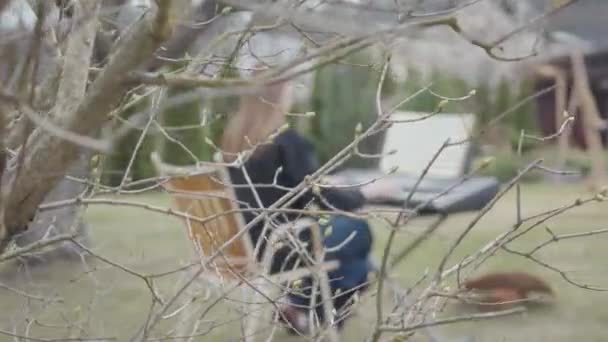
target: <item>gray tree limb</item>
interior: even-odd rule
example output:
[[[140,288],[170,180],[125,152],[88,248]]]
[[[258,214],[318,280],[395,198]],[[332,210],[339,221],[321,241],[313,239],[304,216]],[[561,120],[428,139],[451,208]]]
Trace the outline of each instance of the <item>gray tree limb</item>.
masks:
[[[153,56],[146,64],[146,69],[151,70],[156,70],[165,64],[165,59],[174,59],[183,57],[184,53],[189,51],[200,35],[204,32],[208,31],[210,24],[202,25],[194,25],[182,24],[176,26],[174,35],[163,47],[163,51],[159,51],[157,56]],[[216,0],[205,0],[193,9],[190,20],[188,20],[196,23],[201,22],[206,22],[213,18],[215,14],[217,5]]]
[[[142,64],[171,34],[172,22],[172,8],[175,1],[158,0],[158,9],[148,12],[144,18],[134,26],[131,32],[123,38],[105,67],[93,82],[83,100],[71,114],[57,118],[57,122],[70,131],[83,135],[93,135],[107,119],[107,114],[117,106],[124,95],[132,87],[127,81],[128,74]],[[23,168],[20,173],[10,172],[8,182],[12,190],[7,204],[5,222],[8,231],[1,238],[3,242],[0,247],[4,248],[11,237],[23,230],[35,215],[38,206],[68,170],[72,162],[78,158],[80,150],[77,146],[59,137],[46,134],[40,130],[35,130],[25,156]]]
[[[75,16],[79,19],[75,22],[83,20],[81,25],[75,25],[74,30],[69,37],[57,94],[57,100],[54,112],[54,117],[60,117],[69,115],[75,110],[77,105],[81,102],[85,95],[90,63],[93,50],[93,45],[97,31],[98,25],[97,17],[99,13],[100,5],[100,1],[94,0],[95,1],[75,2]]]
[[[46,211],[38,212],[33,222],[29,225],[28,230],[15,237],[15,241],[18,246],[26,246],[41,240],[50,238],[64,234],[75,234],[77,240],[86,245],[89,240],[87,225],[78,215],[81,208],[75,207],[65,207]],[[85,183],[75,181],[65,177],[48,193],[43,202],[52,202],[76,198],[86,191],[87,187]],[[82,179],[87,178],[90,172],[90,162],[91,153],[87,151],[83,151],[78,160],[72,164],[66,176]],[[67,241],[60,244],[54,244],[51,251],[47,251],[26,259],[41,258],[46,258],[52,255],[61,255],[69,257],[78,257],[81,251],[72,243]]]

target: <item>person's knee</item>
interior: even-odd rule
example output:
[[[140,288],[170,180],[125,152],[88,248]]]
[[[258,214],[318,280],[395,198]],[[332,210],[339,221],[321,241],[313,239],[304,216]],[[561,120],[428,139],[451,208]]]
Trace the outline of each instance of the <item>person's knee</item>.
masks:
[[[342,231],[336,232],[340,235],[344,235],[345,237],[349,237],[352,233],[356,233],[356,236],[352,239],[369,242],[371,245],[372,237],[371,230],[367,221],[362,219],[345,216],[337,216],[331,221],[331,224],[334,228],[338,228]]]
[[[369,254],[373,240],[370,227],[366,221],[361,219],[344,216],[335,216],[329,223],[330,228],[325,228],[332,230],[326,234],[326,239],[325,243],[328,248],[334,248],[339,247],[338,250],[331,252],[344,257],[351,257],[364,258]]]

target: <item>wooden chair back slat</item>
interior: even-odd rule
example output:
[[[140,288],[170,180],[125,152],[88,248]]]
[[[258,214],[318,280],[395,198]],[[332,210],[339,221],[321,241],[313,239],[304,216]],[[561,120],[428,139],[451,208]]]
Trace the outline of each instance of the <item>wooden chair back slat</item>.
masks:
[[[185,177],[174,177],[165,183],[164,187],[171,192],[176,208],[196,219],[184,218],[185,223],[188,228],[189,235],[203,259],[214,254],[243,228],[242,216],[238,211],[238,206],[231,188],[227,186],[226,171],[218,168],[214,171]],[[250,243],[247,233],[241,238],[236,239],[222,249],[222,253],[211,266],[225,277],[235,277],[235,272],[244,273],[253,261]]]

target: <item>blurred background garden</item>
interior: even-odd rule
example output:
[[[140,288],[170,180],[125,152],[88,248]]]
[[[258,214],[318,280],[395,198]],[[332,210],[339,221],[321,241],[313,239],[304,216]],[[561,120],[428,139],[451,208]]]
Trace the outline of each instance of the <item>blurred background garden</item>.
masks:
[[[539,40],[534,33],[522,33],[510,46],[509,54],[515,55],[531,46],[536,49],[535,56],[512,62],[497,61],[466,42],[454,40],[454,36],[442,29],[431,29],[395,45],[390,68],[382,90],[382,101],[387,107],[423,89],[428,88],[399,107],[399,111],[446,114],[474,114],[474,129],[470,132],[474,147],[472,166],[491,155],[496,161],[482,172],[505,181],[513,177],[524,163],[540,156],[551,165],[557,163],[584,176],[589,173],[591,166],[585,143],[584,121],[577,111],[567,114],[575,118],[569,128],[567,156],[557,156],[557,137],[543,141],[525,138],[518,149],[521,134],[538,137],[554,135],[561,125],[555,115],[557,98],[561,96],[555,79],[543,73],[541,69],[548,66],[566,67],[566,104],[573,88],[573,72],[568,61],[569,51],[580,50],[584,53],[592,90],[602,119],[606,114],[605,67],[606,59],[600,14],[605,10],[601,1],[583,1],[552,17]],[[358,124],[366,129],[376,118],[376,91],[383,57],[381,48],[370,48],[351,55],[337,63],[332,63],[296,79],[297,99],[289,118],[292,126],[314,141],[320,161],[325,162],[351,140]],[[100,160],[100,179],[104,185],[115,186],[121,182],[134,150],[137,154],[127,177],[132,180],[146,180],[156,174],[148,156],[152,150],[160,149],[168,162],[182,165],[211,160],[226,117],[236,110],[238,97],[233,96],[185,101],[160,114],[163,130],[152,129],[145,137],[139,137],[145,125],[139,125],[118,144],[118,149]],[[504,28],[513,27],[542,11],[544,7],[504,1],[502,7],[476,6],[466,13],[469,27],[488,27],[484,34],[488,37],[497,36]],[[143,94],[133,94],[133,104],[115,120],[120,123],[134,114],[150,109],[149,101],[139,99]],[[238,69],[225,65],[220,73],[224,76],[246,77],[253,58],[242,57]],[[268,33],[255,36],[256,53],[273,51],[273,42],[279,40],[279,35]],[[380,153],[383,145],[383,135],[379,134],[365,140],[360,148],[362,153]],[[342,166],[372,168],[377,166],[378,158],[355,158]],[[280,42],[285,49],[298,44],[299,39],[281,34]],[[547,180],[549,176],[534,172],[524,178],[531,182]],[[183,94],[187,100],[190,90],[171,89],[171,95]],[[606,143],[606,133],[601,129],[601,140]],[[267,52],[268,58],[282,59]]]
[[[425,75],[413,67],[406,67],[406,80],[402,81],[395,75],[385,81],[382,100],[390,104],[429,87],[400,107],[398,111],[444,114],[474,114],[475,126],[470,136],[475,148],[473,166],[490,157],[495,161],[481,171],[483,175],[493,176],[504,182],[514,177],[521,166],[541,156],[550,164],[557,159],[557,138],[544,141],[523,138],[518,151],[521,133],[539,137],[555,133],[551,126],[553,120],[538,108],[551,102],[555,86],[527,74],[515,79],[505,76],[493,84],[484,81],[472,83],[456,75],[435,69]],[[314,72],[309,82],[312,86],[310,96],[296,103],[289,118],[290,125],[305,135],[315,144],[319,159],[323,164],[351,141],[359,124],[366,129],[376,118],[376,89],[380,74],[378,57],[368,53],[360,53],[339,63],[326,66]],[[134,129],[119,142],[117,150],[101,159],[101,184],[117,187],[125,176],[133,151],[137,152],[127,178],[134,181],[154,178],[156,172],[150,158],[150,152],[160,148],[165,161],[178,165],[189,165],[201,161],[210,161],[217,150],[211,142],[216,142],[221,135],[226,116],[235,111],[238,99],[234,96],[204,101],[197,100],[178,105],[162,114],[163,132],[149,133],[142,138],[141,129]],[[565,162],[568,170],[583,177],[589,174],[591,163],[580,140],[582,135],[577,131]],[[377,154],[382,151],[383,135],[376,135],[366,139],[360,148],[362,153]],[[376,168],[379,159],[355,157],[344,164],[343,168]],[[142,101],[121,115],[126,119],[132,114],[145,111],[149,103]],[[533,172],[524,177],[525,182],[539,182],[547,180],[541,172]],[[412,146],[401,146],[414,154],[416,149]],[[579,131],[581,124],[579,118],[573,125]],[[447,101],[443,98],[462,98],[467,99]]]
[[[444,26],[420,30],[387,45],[384,41],[294,78],[296,100],[288,116],[289,124],[313,142],[320,163],[327,162],[352,141],[355,136],[378,120],[378,108],[395,108],[402,113],[420,113],[438,118],[472,114],[473,126],[466,132],[470,143],[459,177],[472,173],[497,179],[503,191],[529,163],[542,158],[544,166],[523,175],[520,187],[501,198],[454,253],[453,260],[462,260],[510,229],[537,221],[521,222],[521,216],[533,218],[563,210],[563,216],[545,222],[509,247],[527,251],[557,235],[604,229],[608,218],[605,201],[608,167],[608,39],[608,0],[581,0],[543,21],[545,26],[524,30],[505,42],[501,56],[515,56],[513,61],[498,60],[470,42],[479,39],[492,41],[540,17],[565,1],[546,0],[538,1],[498,0],[482,1],[461,11],[463,28],[472,35],[468,41]],[[238,109],[238,95],[211,96],[209,91],[182,87],[167,87],[168,109],[152,102],[157,86],[137,86],[123,98],[120,112],[110,114],[108,131],[125,131],[109,153],[96,153],[91,159],[92,173],[85,183],[103,199],[83,206],[87,245],[103,262],[87,263],[94,258],[35,263],[3,263],[0,302],[12,309],[0,312],[0,341],[18,341],[23,332],[35,331],[39,341],[60,341],[67,336],[116,335],[121,342],[131,337],[140,325],[146,325],[151,304],[147,281],[137,274],[148,274],[161,293],[174,293],[185,279],[177,270],[188,270],[196,256],[183,221],[159,212],[173,205],[170,195],[163,191],[151,154],[157,150],[164,162],[183,166],[212,161],[228,117]],[[440,330],[455,341],[606,341],[607,299],[604,288],[608,282],[605,261],[606,234],[556,241],[539,253],[541,259],[554,264],[564,273],[498,248],[471,271],[524,270],[543,276],[556,290],[557,305],[512,317],[480,323],[469,322]],[[315,31],[302,35],[299,29],[259,31],[244,44],[235,34],[215,47],[214,58],[200,73],[205,76],[247,80],[259,59],[279,65],[295,55],[323,47],[333,36]],[[439,263],[443,254],[479,212],[455,213],[390,276],[406,288],[414,285]],[[245,30],[250,20],[244,13],[218,0],[213,30],[196,38],[192,48],[161,70],[168,74],[183,72],[197,50],[228,29]],[[209,308],[210,315],[200,324],[209,331],[201,340],[239,341],[238,314],[227,305],[215,305],[207,291],[196,287],[200,307]],[[341,165],[337,172],[353,169],[375,170],[380,167],[381,156],[385,151],[386,131],[366,137],[358,146],[358,153]],[[360,340],[373,329],[375,298],[370,296],[344,331],[344,340]],[[403,248],[433,222],[431,217],[415,217],[407,228],[399,231],[394,249]],[[434,133],[432,125],[406,138],[398,148],[409,155],[425,154],[417,159],[430,159],[428,151],[408,142]],[[390,233],[377,219],[371,223],[374,229],[374,256],[381,259]],[[163,332],[169,341],[178,322],[177,315],[163,317]],[[583,92],[591,95],[595,110],[573,100]],[[252,26],[268,27],[270,18],[256,12]],[[440,310],[439,317],[462,313],[464,309],[456,305]],[[576,69],[572,52],[579,52],[585,68],[582,74]],[[392,56],[379,92],[378,87],[388,53]],[[381,11],[370,11],[381,22],[393,16]],[[376,1],[379,8],[391,7],[393,0]],[[299,340],[280,332],[276,340]],[[428,2],[412,1],[424,11]],[[387,305],[398,299],[386,294]],[[354,4],[343,11],[359,10]],[[446,286],[456,285],[451,278]]]

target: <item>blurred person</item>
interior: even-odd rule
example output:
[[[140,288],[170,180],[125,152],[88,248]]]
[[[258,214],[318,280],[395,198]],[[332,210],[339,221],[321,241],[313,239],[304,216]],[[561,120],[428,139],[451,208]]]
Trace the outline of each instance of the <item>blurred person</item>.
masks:
[[[238,111],[229,118],[220,144],[224,161],[233,162],[239,153],[254,150],[243,165],[257,193],[258,200],[248,183],[240,167],[230,167],[229,172],[233,185],[241,185],[235,187],[236,196],[242,208],[260,209],[259,199],[263,208],[270,206],[319,168],[313,145],[292,128],[286,128],[286,115],[292,104],[292,88],[289,82],[264,87],[255,93],[241,96]],[[317,195],[310,190],[290,205],[289,209],[305,210],[311,202],[323,209],[337,212],[321,225],[324,247],[330,251],[325,254],[325,261],[338,260],[341,266],[328,273],[337,316],[335,320],[340,328],[343,324],[349,304],[356,293],[365,290],[371,268],[369,259],[373,238],[369,225],[365,220],[342,214],[338,211],[352,212],[362,207],[367,200],[378,198],[389,192],[392,185],[379,181],[359,188],[322,188]],[[281,307],[281,319],[287,319],[294,332],[307,333],[311,325],[308,321],[313,281],[309,276],[298,282],[299,291],[288,294],[289,304]],[[297,265],[298,256],[290,245],[278,249],[271,262],[271,273],[291,270]],[[254,245],[260,243],[258,259],[263,255],[268,235],[262,236],[265,224],[263,219],[248,231]],[[279,223],[297,220],[303,213],[279,214]],[[317,297],[315,309],[320,321],[325,322],[321,300]],[[310,230],[305,230],[297,237],[302,241],[310,241]],[[259,214],[244,210],[246,224]],[[276,182],[276,186],[268,186]]]

